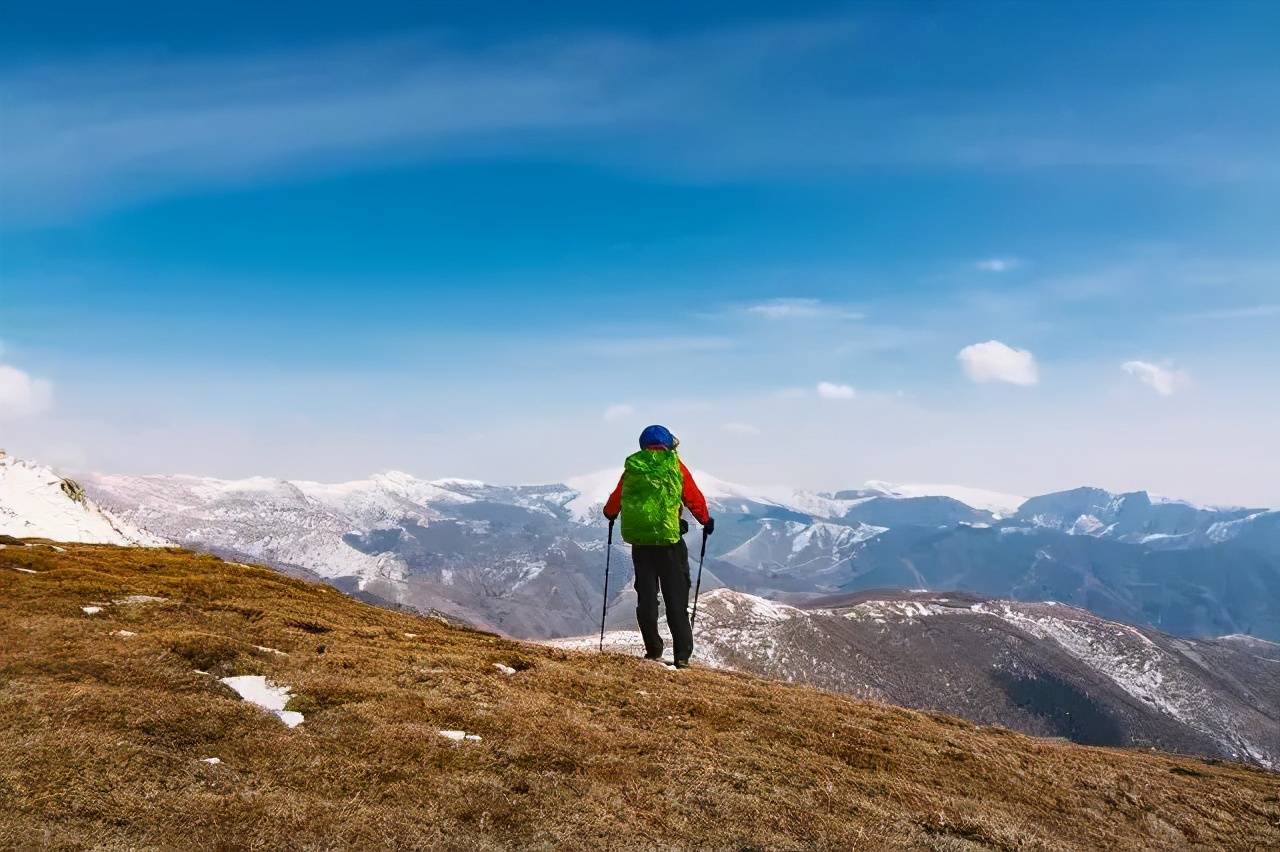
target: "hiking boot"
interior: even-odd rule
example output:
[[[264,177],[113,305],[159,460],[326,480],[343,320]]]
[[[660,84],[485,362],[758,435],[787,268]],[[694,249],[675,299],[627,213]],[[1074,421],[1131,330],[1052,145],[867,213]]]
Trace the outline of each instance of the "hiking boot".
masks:
[[[645,660],[660,660],[662,656],[662,652],[660,650],[659,652],[650,654],[651,653],[647,653],[643,656]]]
[[[675,668],[679,669],[683,669],[690,668],[691,664],[689,660],[676,660],[674,663]]]

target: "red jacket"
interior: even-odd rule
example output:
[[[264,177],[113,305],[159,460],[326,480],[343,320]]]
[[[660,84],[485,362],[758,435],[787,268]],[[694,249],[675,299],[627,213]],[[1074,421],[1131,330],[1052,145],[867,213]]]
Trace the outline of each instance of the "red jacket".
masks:
[[[690,511],[700,524],[705,526],[710,518],[705,498],[682,460],[680,466],[683,481],[682,490],[682,502]],[[612,521],[617,518],[621,510],[622,489],[624,477],[620,477],[618,484],[608,499],[603,510],[605,517]]]

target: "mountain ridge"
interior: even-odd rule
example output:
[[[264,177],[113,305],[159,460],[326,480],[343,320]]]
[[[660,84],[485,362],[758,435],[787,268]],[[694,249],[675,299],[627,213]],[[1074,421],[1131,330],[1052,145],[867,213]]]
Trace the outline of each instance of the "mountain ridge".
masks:
[[[1085,607],[1105,617],[1192,636],[1244,633],[1280,640],[1280,511],[1241,508],[1214,509],[1183,502],[1081,489],[1027,498],[1010,516],[975,507],[945,494],[927,495],[907,486],[821,493],[749,488],[707,477],[703,483],[718,524],[708,548],[704,582],[774,598],[832,595],[870,587],[966,589],[989,596],[1028,600],[1051,599]],[[588,632],[599,617],[605,525],[596,508],[596,499],[616,482],[615,471],[573,485],[505,486],[455,478],[426,480],[393,471],[345,483],[175,476],[88,475],[81,480],[89,496],[122,520],[164,539],[246,561],[260,561],[395,604],[445,612],[489,629],[532,639]],[[630,560],[619,558],[610,592],[614,608],[627,601]],[[691,551],[699,548],[696,527],[689,535]]]

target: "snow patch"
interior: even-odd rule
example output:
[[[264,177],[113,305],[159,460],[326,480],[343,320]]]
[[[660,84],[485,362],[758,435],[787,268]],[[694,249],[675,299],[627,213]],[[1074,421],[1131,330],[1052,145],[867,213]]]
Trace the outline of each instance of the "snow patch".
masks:
[[[131,605],[168,602],[168,598],[145,595],[130,595],[123,598],[113,600],[112,605]]]
[[[884,624],[889,620],[903,620],[912,621],[916,619],[945,613],[948,608],[937,604],[916,601],[873,600],[859,603],[849,609],[843,616],[847,619],[868,619],[876,623]]]
[[[257,705],[273,713],[288,727],[292,728],[305,721],[302,713],[284,709],[292,696],[290,687],[274,684],[261,675],[244,675],[221,678],[220,681],[234,690],[242,699]]]
[[[1089,514],[1082,514],[1076,520],[1067,533],[1074,535],[1096,535],[1106,527],[1096,516]]]
[[[481,736],[477,734],[471,734],[461,730],[439,730],[438,734],[444,738],[459,742],[466,741],[481,741]]]

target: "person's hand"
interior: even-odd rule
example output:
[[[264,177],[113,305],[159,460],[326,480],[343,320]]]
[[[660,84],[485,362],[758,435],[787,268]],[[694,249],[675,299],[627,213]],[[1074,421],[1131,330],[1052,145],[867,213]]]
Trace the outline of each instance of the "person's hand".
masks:
[[[710,536],[714,532],[715,524],[715,519],[709,516],[703,527],[704,535]]]
[[[610,516],[608,513],[602,513],[607,520],[611,525],[615,522],[617,515]]]
[[[689,525],[687,520],[682,517],[679,521],[680,536],[683,536],[688,533],[689,529]]]

